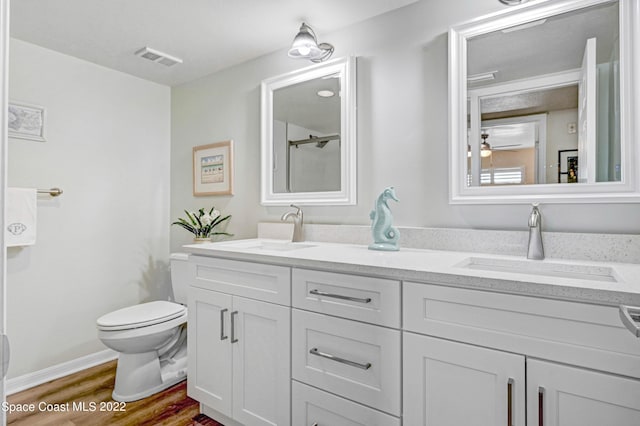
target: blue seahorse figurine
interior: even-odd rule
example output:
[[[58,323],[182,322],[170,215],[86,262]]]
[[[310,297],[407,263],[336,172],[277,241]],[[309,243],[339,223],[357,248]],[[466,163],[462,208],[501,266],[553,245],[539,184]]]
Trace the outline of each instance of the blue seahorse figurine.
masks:
[[[390,208],[387,203],[390,198],[397,202],[399,201],[395,193],[394,187],[388,187],[379,195],[375,203],[374,209],[370,213],[370,217],[372,221],[372,231],[374,242],[368,247],[370,250],[395,251],[399,250],[398,242],[400,235],[398,229],[392,226],[393,219]]]

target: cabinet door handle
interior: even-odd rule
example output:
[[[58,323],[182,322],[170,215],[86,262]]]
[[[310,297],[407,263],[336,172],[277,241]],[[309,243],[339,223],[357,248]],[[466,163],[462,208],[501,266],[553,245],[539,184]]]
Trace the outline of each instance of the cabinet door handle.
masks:
[[[224,313],[228,311],[229,310],[225,308],[220,311],[220,340],[224,340],[228,338],[228,336],[225,336],[224,333]]]
[[[623,323],[629,331],[637,337],[640,337],[640,307],[635,307],[623,305],[620,305],[619,309],[620,317]]]
[[[362,303],[369,303],[373,300],[370,298],[359,298],[353,297],[337,294],[328,293],[314,289],[309,292],[310,294],[320,296],[338,299],[352,301]]]
[[[235,317],[238,313],[238,311],[235,311],[231,312],[231,343],[235,343],[239,341],[238,340],[235,336]]]
[[[538,426],[544,426],[544,400],[545,388],[539,385],[538,390]]]
[[[509,378],[507,384],[507,413],[508,421],[507,425],[509,426],[513,426],[513,389],[515,381],[513,378]]]
[[[358,368],[365,370],[367,370],[373,365],[370,363],[360,363],[352,361],[329,354],[321,352],[316,348],[312,348],[309,352],[310,354],[321,357],[329,359],[333,361],[341,363]]]

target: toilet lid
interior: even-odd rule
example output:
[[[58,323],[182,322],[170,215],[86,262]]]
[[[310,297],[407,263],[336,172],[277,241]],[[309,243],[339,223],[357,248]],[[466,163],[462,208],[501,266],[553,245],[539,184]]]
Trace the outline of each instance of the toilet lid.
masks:
[[[176,303],[165,301],[154,301],[117,310],[98,318],[97,325],[100,329],[107,330],[120,330],[144,327],[168,321],[179,317],[185,314],[186,308],[182,305]]]

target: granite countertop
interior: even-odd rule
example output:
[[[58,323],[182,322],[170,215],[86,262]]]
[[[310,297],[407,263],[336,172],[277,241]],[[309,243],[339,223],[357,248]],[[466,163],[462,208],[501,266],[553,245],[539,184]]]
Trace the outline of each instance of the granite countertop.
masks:
[[[184,250],[194,255],[209,256],[295,267],[304,267],[336,272],[370,275],[402,280],[480,289],[532,296],[616,306],[622,304],[640,307],[640,264],[552,259],[539,261],[529,260],[521,256],[512,256],[438,250],[403,248],[396,252],[369,251],[366,245],[306,241],[301,243],[290,243],[280,240],[258,239],[248,239],[224,242],[184,245]]]

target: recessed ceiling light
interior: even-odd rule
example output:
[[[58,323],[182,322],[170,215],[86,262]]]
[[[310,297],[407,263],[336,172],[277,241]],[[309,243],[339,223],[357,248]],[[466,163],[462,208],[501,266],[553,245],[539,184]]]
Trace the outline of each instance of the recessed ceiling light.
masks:
[[[326,98],[332,97],[336,94],[333,91],[325,89],[326,90],[319,90],[317,93],[318,96]]]

